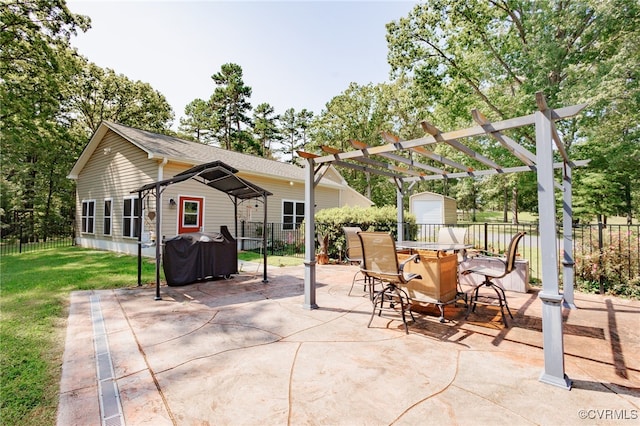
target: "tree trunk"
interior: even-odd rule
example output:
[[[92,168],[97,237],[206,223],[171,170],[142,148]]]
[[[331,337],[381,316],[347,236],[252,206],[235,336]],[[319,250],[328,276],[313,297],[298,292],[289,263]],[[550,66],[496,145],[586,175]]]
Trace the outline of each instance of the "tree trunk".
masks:
[[[366,172],[366,183],[367,181],[366,189],[367,195],[366,195],[368,199],[371,199],[371,188],[370,173],[368,172]]]
[[[472,222],[476,222],[477,199],[477,193],[475,184],[472,184],[473,197],[472,212]]]
[[[629,179],[626,179],[624,183],[625,206],[626,214],[626,219],[627,225],[632,225],[633,215],[632,199],[631,190],[631,185]]]

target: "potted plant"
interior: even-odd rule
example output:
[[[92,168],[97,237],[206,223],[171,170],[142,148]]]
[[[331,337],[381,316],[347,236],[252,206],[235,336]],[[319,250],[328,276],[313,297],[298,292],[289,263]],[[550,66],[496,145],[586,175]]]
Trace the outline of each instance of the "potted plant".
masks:
[[[318,238],[319,248],[319,252],[316,257],[317,263],[321,265],[329,264],[328,246],[329,242],[329,235],[327,234],[325,235],[319,235]]]

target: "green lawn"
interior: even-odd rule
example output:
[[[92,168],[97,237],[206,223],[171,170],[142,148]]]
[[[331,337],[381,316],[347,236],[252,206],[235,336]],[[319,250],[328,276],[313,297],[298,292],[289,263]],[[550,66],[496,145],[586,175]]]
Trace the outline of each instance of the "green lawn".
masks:
[[[58,395],[67,319],[69,294],[74,290],[108,289],[137,286],[137,257],[74,247],[66,247],[0,257],[0,425],[55,425]],[[143,259],[142,280],[144,284],[155,284],[155,259]],[[268,264],[273,266],[296,265],[302,264],[302,259],[277,256],[268,256]],[[259,261],[260,255],[253,253],[242,253],[238,256],[245,261]]]

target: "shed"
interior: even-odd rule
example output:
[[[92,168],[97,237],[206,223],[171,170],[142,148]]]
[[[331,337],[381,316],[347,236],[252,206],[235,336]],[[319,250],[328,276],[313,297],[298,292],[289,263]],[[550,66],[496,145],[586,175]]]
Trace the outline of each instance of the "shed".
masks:
[[[455,199],[440,194],[429,192],[421,192],[410,196],[410,212],[416,216],[416,222],[419,224],[457,224],[457,204]]]

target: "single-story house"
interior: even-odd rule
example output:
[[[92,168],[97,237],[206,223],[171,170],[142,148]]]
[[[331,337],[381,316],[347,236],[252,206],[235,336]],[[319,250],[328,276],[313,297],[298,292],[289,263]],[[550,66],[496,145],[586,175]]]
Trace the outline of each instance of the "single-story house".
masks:
[[[304,220],[304,169],[294,165],[125,126],[110,122],[102,122],[67,177],[76,181],[76,244],[85,247],[135,254],[138,246],[138,217],[142,217],[142,240],[155,241],[156,198],[144,196],[142,204],[135,191],[144,185],[169,178],[194,166],[215,161],[220,161],[238,170],[238,176],[272,193],[268,198],[266,220],[285,230],[294,230]],[[165,187],[161,197],[161,238],[168,238],[187,232],[217,232],[225,224],[234,233],[234,205],[228,195],[193,180],[189,180]],[[337,170],[330,168],[318,184],[315,195],[316,209],[350,206],[372,206],[372,202],[349,186]],[[263,222],[265,203],[249,200],[238,205],[238,221]],[[153,256],[153,250],[146,250],[144,254]]]

